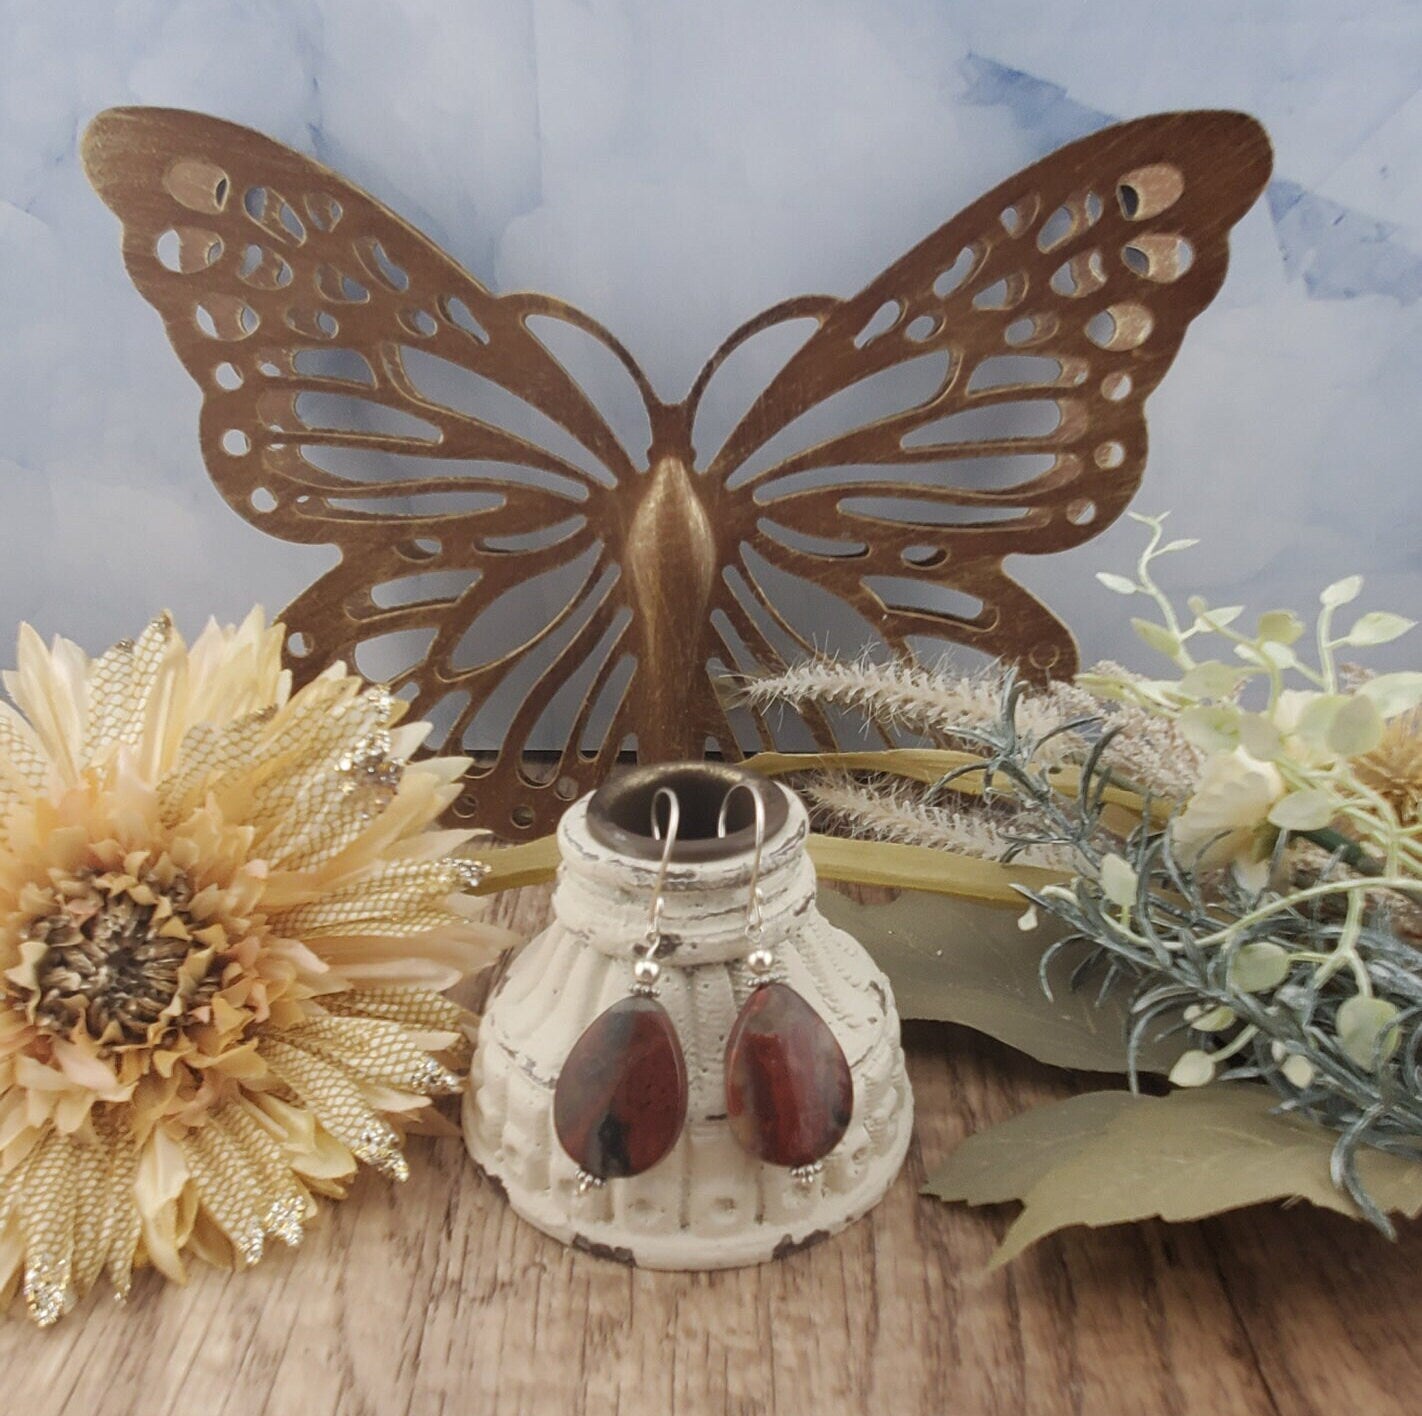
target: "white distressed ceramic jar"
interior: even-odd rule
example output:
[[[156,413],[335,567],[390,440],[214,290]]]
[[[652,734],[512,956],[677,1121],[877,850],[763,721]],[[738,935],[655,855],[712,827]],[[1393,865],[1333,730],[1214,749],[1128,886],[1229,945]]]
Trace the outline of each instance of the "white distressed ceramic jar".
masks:
[[[873,1208],[900,1170],[911,1132],[912,1104],[889,982],[856,940],[828,923],[817,909],[815,872],[806,852],[807,818],[800,800],[777,783],[761,782],[768,810],[761,878],[766,942],[774,951],[778,972],[826,1021],[849,1061],[854,1093],[850,1128],[809,1185],[743,1151],[727,1123],[723,1059],[728,1035],[752,984],[744,964],[746,907],[754,839],[745,792],[736,792],[727,840],[716,840],[716,811],[730,783],[750,775],[730,766],[690,765],[639,769],[569,808],[557,831],[562,859],[551,926],[520,951],[492,993],[480,1028],[463,1118],[467,1149],[523,1218],[564,1243],[652,1269],[708,1269],[760,1263],[832,1234]],[[651,795],[666,780],[676,786],[683,820],[664,891],[659,999],[670,1015],[685,1056],[688,1090],[687,1121],[672,1151],[648,1171],[579,1193],[576,1165],[557,1142],[552,1117],[554,1087],[564,1061],[588,1024],[632,989],[634,950],[644,939],[661,850],[649,831]]]

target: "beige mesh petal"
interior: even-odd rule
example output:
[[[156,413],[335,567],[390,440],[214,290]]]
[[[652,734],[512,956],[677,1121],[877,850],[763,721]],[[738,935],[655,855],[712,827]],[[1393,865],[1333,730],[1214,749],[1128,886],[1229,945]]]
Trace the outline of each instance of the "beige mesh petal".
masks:
[[[276,709],[266,708],[228,724],[201,723],[188,730],[176,755],[172,770],[159,785],[159,809],[165,824],[171,826],[200,804],[212,779],[248,770],[260,757],[263,742]]]
[[[331,695],[336,700],[328,707],[316,701],[293,700],[285,714],[278,716],[266,747],[267,757],[252,786],[251,820],[272,827],[288,819],[312,781],[328,773],[354,745],[387,726],[389,717],[388,698],[373,691],[353,696],[347,693]],[[339,687],[353,681],[343,680],[330,682]]]
[[[314,869],[332,859],[354,840],[369,823],[369,813],[359,795],[352,790],[349,778],[343,773],[326,771],[307,784],[295,810],[263,840],[263,850],[275,868]]]
[[[98,659],[92,667],[89,688],[89,722],[83,750],[83,759],[90,763],[116,744],[135,746],[142,740],[149,699],[175,630],[166,613],[150,623],[136,641],[121,641]]]
[[[307,1191],[296,1178],[280,1145],[240,1098],[220,1109],[213,1117],[213,1125],[222,1129],[243,1154],[261,1179],[265,1209],[261,1220],[267,1232],[293,1248],[302,1241],[304,1221],[314,1213],[314,1205]]]
[[[8,704],[0,703],[0,818],[6,816],[14,804],[29,797],[44,784],[48,770],[45,755],[31,728]]]
[[[181,1143],[184,1155],[199,1192],[202,1206],[230,1241],[237,1256],[239,1266],[251,1266],[261,1259],[265,1246],[264,1216],[270,1204],[260,1174],[234,1140],[221,1128],[209,1125],[190,1131]]]
[[[135,1196],[138,1161],[137,1148],[131,1135],[124,1129],[109,1137],[110,1161],[108,1180],[109,1205],[113,1220],[107,1235],[107,1268],[110,1281],[119,1297],[126,1296],[130,1288],[132,1270],[142,1231],[142,1220]]]
[[[361,1015],[392,1020],[423,1029],[458,1031],[469,1018],[467,1011],[443,995],[422,989],[369,989],[322,996],[319,1002],[327,1012],[342,1015]]]
[[[109,1203],[110,1173],[110,1154],[107,1147],[93,1143],[76,1143],[71,1146],[76,1197],[72,1282],[76,1296],[87,1292],[101,1273],[107,1253],[108,1233],[114,1221],[114,1211]]]
[[[323,933],[390,933],[384,926],[424,915],[421,907],[437,910],[441,916],[452,916],[444,902],[476,873],[472,862],[468,871],[461,869],[462,862],[443,861],[403,863],[374,872],[367,877],[324,894],[321,899],[282,913],[272,923],[284,936],[300,938]]]
[[[400,1134],[365,1101],[358,1086],[345,1073],[328,1062],[273,1038],[264,1040],[261,1051],[273,1071],[285,1081],[335,1139],[344,1145],[357,1157],[393,1179],[408,1179],[408,1166],[400,1151]]]
[[[425,1095],[452,1094],[462,1089],[462,1079],[411,1040],[405,1027],[397,1022],[332,1017],[317,1020],[283,1034],[283,1040],[302,1050],[318,1055],[358,1081],[374,1082]]]
[[[25,1245],[24,1295],[33,1320],[41,1327],[51,1326],[74,1304],[72,1277],[78,1192],[72,1146],[66,1138],[52,1133],[28,1160],[17,1212]]]

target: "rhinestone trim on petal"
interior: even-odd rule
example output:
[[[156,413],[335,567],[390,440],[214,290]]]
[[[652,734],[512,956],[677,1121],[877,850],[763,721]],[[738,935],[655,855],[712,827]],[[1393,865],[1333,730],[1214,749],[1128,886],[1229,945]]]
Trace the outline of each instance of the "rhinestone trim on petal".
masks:
[[[378,1122],[371,1122],[362,1129],[353,1150],[357,1158],[369,1164],[389,1177],[401,1182],[410,1178],[408,1164],[399,1147],[399,1137],[393,1128]]]
[[[304,1237],[304,1226],[305,1204],[297,1197],[288,1197],[273,1203],[266,1216],[265,1223],[268,1232],[289,1247],[297,1247]]]
[[[33,1319],[39,1327],[50,1327],[69,1309],[74,1300],[70,1287],[71,1263],[67,1259],[53,1262],[41,1262],[26,1267],[24,1279],[24,1298]]]

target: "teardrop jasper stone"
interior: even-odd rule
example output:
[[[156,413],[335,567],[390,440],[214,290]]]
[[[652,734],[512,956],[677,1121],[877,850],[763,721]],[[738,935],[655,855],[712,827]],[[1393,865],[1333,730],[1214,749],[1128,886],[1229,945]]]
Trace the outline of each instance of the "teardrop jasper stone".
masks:
[[[729,1123],[740,1146],[768,1163],[792,1168],[814,1164],[835,1148],[848,1128],[853,1106],[853,1081],[846,1057],[826,1023],[804,998],[786,984],[775,982],[757,987],[747,999],[728,1037],[725,1059],[726,1098]]]
[[[653,998],[631,995],[609,1007],[588,1025],[565,1060],[555,1088],[553,1107],[555,1131],[564,1150],[585,1172],[602,1180],[641,1174],[662,1159],[674,1145],[685,1120],[688,1096],[684,1055],[667,1010]]]

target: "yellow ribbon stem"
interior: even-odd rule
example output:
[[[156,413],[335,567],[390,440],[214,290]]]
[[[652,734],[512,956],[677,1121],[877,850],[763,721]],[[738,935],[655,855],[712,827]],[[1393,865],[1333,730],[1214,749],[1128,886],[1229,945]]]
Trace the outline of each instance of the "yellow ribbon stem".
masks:
[[[1017,887],[1038,889],[1045,885],[1063,883],[1071,877],[1063,872],[1029,865],[1010,865],[930,847],[871,840],[811,835],[807,846],[820,878],[845,882],[940,893],[985,904],[1022,909],[1026,904]]]
[[[524,843],[480,851],[479,858],[490,870],[473,893],[480,895],[491,895],[506,890],[544,883],[554,878],[559,859],[556,837],[550,834]]]
[[[855,840],[812,834],[807,846],[820,878],[845,882],[935,892],[994,905],[1022,907],[1022,898],[1015,886],[1038,887],[1067,880],[1066,874],[1040,867],[1007,865],[929,847],[865,840]],[[480,857],[490,869],[475,893],[487,895],[514,888],[545,883],[554,878],[559,860],[555,836],[549,835],[523,844],[484,851]]]
[[[820,877],[844,882],[934,892],[1001,906],[1020,906],[1018,887],[1036,888],[1070,879],[1067,873],[1035,866],[1003,864],[936,848],[871,840],[812,835],[807,845]],[[983,758],[953,749],[909,748],[854,752],[808,753],[761,752],[747,759],[744,765],[769,777],[810,770],[873,771],[931,784],[960,769],[986,766]],[[483,895],[553,880],[558,862],[556,839],[551,835],[526,843],[487,851],[482,856],[491,869],[476,893]],[[1108,826],[1124,836],[1141,817],[1146,805],[1140,793],[1110,785],[1104,790]],[[1082,785],[1079,767],[1063,765],[1048,769],[1054,786],[1067,795],[1078,795]],[[949,785],[955,792],[981,796],[987,783],[987,772],[966,771]],[[1171,809],[1168,802],[1151,800],[1152,820],[1163,823]]]

